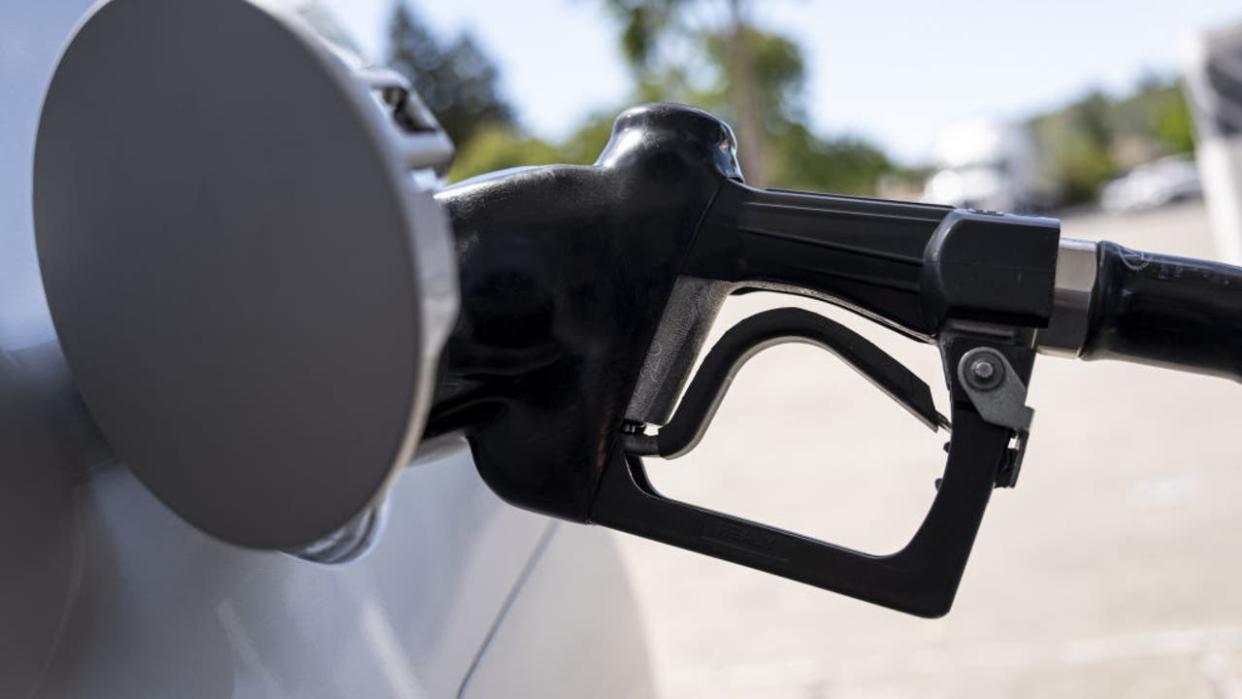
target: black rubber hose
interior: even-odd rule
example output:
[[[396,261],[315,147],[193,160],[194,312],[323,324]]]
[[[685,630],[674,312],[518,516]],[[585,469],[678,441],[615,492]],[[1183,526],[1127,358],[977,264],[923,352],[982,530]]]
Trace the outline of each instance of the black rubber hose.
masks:
[[[1099,268],[1092,298],[1089,330],[1083,353],[1084,359],[1119,359],[1218,376],[1242,382],[1242,268],[1214,262],[1135,251],[1108,241],[1099,244]]]

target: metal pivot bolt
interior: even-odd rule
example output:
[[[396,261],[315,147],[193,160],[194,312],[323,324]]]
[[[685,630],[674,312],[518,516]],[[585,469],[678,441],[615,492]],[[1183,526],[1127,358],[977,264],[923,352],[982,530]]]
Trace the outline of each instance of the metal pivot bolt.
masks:
[[[998,361],[998,357],[990,353],[982,353],[971,361],[966,377],[971,386],[980,390],[990,390],[1000,385],[1004,378],[1005,371],[1003,364]]]
[[[957,371],[962,387],[985,422],[1012,430],[1017,442],[1009,451],[1006,462],[998,472],[996,484],[1000,487],[1013,487],[1016,483],[1034,411],[1025,405],[1027,389],[1004,355],[994,349],[986,347],[977,347],[964,354],[959,362]]]
[[[1028,431],[1033,411],[1024,405],[1027,389],[1003,355],[992,348],[978,347],[963,355],[958,365],[959,377],[967,394],[986,422],[1020,431]]]

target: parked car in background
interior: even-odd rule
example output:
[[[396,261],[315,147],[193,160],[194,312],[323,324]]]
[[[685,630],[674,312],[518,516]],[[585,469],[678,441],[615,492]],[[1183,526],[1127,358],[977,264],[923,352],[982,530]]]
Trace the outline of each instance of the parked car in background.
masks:
[[[1136,167],[1109,182],[1102,190],[1100,204],[1106,210],[1116,212],[1150,209],[1185,199],[1201,197],[1203,189],[1199,171],[1194,160],[1188,156],[1179,155],[1166,157]]]

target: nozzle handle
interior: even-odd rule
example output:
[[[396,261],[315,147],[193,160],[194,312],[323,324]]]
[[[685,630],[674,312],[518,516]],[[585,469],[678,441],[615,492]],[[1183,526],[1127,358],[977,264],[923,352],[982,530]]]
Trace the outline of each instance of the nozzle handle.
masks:
[[[950,320],[1032,328],[1046,327],[1053,310],[1054,277],[1060,228],[1056,220],[868,198],[752,188],[737,182],[725,182],[704,219],[681,274],[729,283],[738,289],[764,289],[813,297],[840,305],[923,341],[932,341]]]

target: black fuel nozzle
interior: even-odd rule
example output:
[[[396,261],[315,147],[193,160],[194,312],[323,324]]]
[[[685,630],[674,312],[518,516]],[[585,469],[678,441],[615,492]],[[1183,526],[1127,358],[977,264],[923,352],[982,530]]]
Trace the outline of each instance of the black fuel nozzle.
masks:
[[[659,323],[703,218],[723,183],[739,176],[732,133],[727,125],[702,111],[674,105],[652,105],[627,111],[616,122],[612,138],[595,165],[526,168],[468,181],[441,192],[437,198],[450,215],[457,240],[462,312],[445,352],[427,434],[467,430],[479,470],[492,489],[516,505],[576,521],[587,521],[603,473],[618,443],[617,436]]]
[[[515,505],[575,521],[599,523],[917,614],[934,617],[948,610],[988,497],[1025,437],[1025,425],[1005,424],[988,400],[998,396],[1022,406],[1033,359],[1033,336],[1051,315],[1059,228],[1055,220],[968,211],[933,205],[752,188],[742,182],[730,127],[704,112],[662,103],[629,110],[618,119],[610,142],[595,165],[526,168],[468,181],[437,195],[452,219],[457,242],[463,312],[447,348],[427,433],[467,432],[479,471],[493,490]],[[698,441],[733,372],[748,357],[781,340],[811,342],[838,354],[934,429],[954,427],[942,486],[926,521],[910,544],[892,557],[870,556],[664,498],[651,487],[639,456],[683,454]],[[816,298],[851,309],[919,341],[939,343],[951,392],[950,419],[937,413],[926,385],[873,345],[840,326],[802,311],[773,312],[744,322],[713,350],[674,414],[700,348],[726,295],[748,289],[766,289]],[[1004,391],[980,399],[957,369],[964,356],[982,350],[993,352],[1011,380]]]

